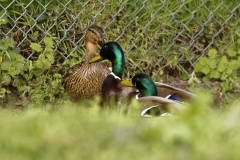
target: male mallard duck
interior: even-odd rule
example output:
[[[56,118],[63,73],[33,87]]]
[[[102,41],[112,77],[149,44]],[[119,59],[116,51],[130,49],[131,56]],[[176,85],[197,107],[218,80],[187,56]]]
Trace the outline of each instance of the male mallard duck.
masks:
[[[88,61],[97,55],[96,49],[98,44],[101,46],[104,44],[103,34],[104,34],[103,30],[100,27],[92,25],[94,26],[89,27],[87,31],[86,32],[85,41],[85,45],[87,52],[87,56],[85,61],[72,67],[67,74],[64,79],[62,84],[66,91],[72,99],[77,100],[81,98],[87,98],[97,94],[101,94],[101,92],[102,84],[104,80],[110,72],[109,68],[103,64],[99,63],[89,64]]]
[[[140,73],[142,74],[136,74],[132,79],[128,80],[123,80],[119,83],[126,86],[134,86],[138,89],[140,93],[137,96],[139,102],[143,105],[144,109],[142,113],[142,116],[146,114],[152,114],[149,112],[155,112],[154,115],[159,115],[163,113],[165,113],[169,111],[169,107],[170,105],[174,107],[176,108],[174,109],[180,109],[182,106],[181,102],[183,102],[182,99],[187,100],[187,98],[192,98],[194,95],[186,91],[171,86],[156,82],[153,82],[151,78],[148,75]],[[165,88],[166,92],[165,94],[164,90]],[[164,92],[159,92],[159,90]]]
[[[108,42],[103,45],[100,51],[100,55],[97,56],[90,60],[89,63],[92,63],[101,61],[106,59],[112,62],[112,71],[105,79],[102,86],[102,103],[106,105],[110,105],[111,106],[115,104],[115,103],[122,102],[126,95],[130,94],[128,93],[132,93],[137,90],[133,87],[129,87],[123,86],[119,84],[122,78],[123,73],[124,71],[125,63],[125,59],[123,51],[119,44],[116,42]]]

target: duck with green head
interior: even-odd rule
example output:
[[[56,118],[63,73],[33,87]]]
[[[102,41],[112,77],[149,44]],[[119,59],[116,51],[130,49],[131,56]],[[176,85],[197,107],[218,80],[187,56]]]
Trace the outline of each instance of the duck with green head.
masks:
[[[182,106],[179,102],[183,102],[182,101],[177,95],[170,95],[166,97],[159,97],[158,89],[155,82],[147,75],[142,73],[141,74],[137,74],[131,79],[127,80],[123,80],[119,83],[122,85],[129,86],[134,86],[139,90],[139,94],[137,96],[137,100],[143,105],[144,109],[141,114],[142,116],[147,115],[161,115],[165,113],[169,112],[169,106],[171,105],[174,107],[178,108]]]
[[[103,45],[100,51],[100,55],[97,56],[93,58],[89,61],[89,63],[93,63],[105,60],[107,60],[111,61],[112,65],[112,71],[105,79],[102,86],[102,104],[106,104],[111,106],[114,104],[121,102],[126,96],[127,95],[136,91],[137,90],[133,87],[128,87],[120,85],[120,84],[124,70],[125,64],[125,60],[124,53],[120,45],[116,42],[108,42]]]

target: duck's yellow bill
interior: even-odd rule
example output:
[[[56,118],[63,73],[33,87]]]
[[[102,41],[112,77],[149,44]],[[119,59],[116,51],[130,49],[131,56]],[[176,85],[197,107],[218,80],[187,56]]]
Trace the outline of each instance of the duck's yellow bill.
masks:
[[[129,80],[123,80],[119,83],[122,85],[127,86],[133,86],[132,81],[132,79],[127,79]]]
[[[98,62],[102,60],[102,57],[99,55],[98,55],[94,57],[90,60],[89,59],[89,63],[91,63]]]

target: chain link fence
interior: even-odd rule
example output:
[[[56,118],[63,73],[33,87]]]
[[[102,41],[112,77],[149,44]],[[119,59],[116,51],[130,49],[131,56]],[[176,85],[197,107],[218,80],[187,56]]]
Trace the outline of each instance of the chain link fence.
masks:
[[[186,62],[192,66],[198,61],[201,56],[205,55],[208,49],[212,47],[216,48],[223,53],[227,46],[231,44],[240,34],[240,5],[238,1],[229,1],[225,0],[213,1],[207,1],[180,0],[176,1],[158,0],[140,0],[136,1],[124,0],[117,1],[111,0],[100,0],[96,1],[90,0],[85,1],[79,0],[65,0],[61,1],[57,0],[51,0],[47,1],[41,0],[11,0],[13,1],[2,0],[0,6],[0,39],[14,38],[16,47],[16,51],[26,59],[34,60],[38,57],[38,53],[32,51],[30,47],[31,42],[38,43],[44,46],[43,39],[49,36],[54,37],[55,43],[55,49],[61,62],[76,55],[84,56],[83,44],[85,31],[90,25],[95,24],[101,26],[105,31],[106,37],[106,41],[118,41],[123,47],[126,54],[136,54],[139,52],[155,56],[157,60],[155,63],[166,61],[173,55],[173,59],[176,59],[176,63]]]

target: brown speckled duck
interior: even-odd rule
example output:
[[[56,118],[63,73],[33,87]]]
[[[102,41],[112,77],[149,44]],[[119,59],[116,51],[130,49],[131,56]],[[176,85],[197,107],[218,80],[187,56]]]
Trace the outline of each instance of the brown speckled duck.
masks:
[[[98,45],[102,46],[104,44],[103,33],[104,35],[103,29],[99,27],[94,25],[90,26],[86,32],[85,39],[85,45],[87,53],[87,56],[85,61],[74,66],[70,69],[64,78],[62,84],[65,90],[68,94],[73,100],[78,100],[82,98],[88,98],[98,94],[101,94],[102,86],[104,80],[110,72],[109,68],[105,65],[101,63],[97,63],[89,64],[89,60],[98,55],[96,50],[97,46]]]

